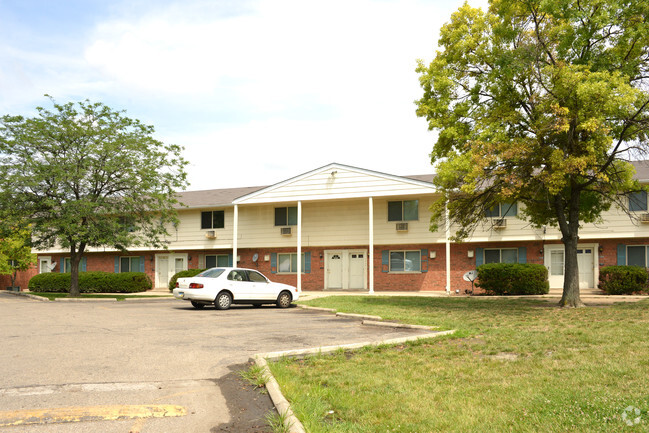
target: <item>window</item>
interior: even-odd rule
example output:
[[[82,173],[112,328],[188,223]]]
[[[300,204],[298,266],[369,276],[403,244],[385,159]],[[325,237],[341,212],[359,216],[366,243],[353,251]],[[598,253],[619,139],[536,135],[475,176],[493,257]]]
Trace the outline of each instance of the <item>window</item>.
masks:
[[[514,248],[515,249],[484,249],[484,264],[493,263],[518,263],[518,249]]]
[[[629,211],[647,211],[647,193],[644,191],[634,192],[629,194]]]
[[[119,273],[126,272],[140,272],[140,257],[120,257],[119,266]]]
[[[224,213],[223,209],[218,211],[211,211],[201,212],[201,229],[213,229],[224,228]]]
[[[416,250],[414,251],[390,251],[389,256],[389,272],[421,272],[421,250]]]
[[[388,201],[388,221],[409,221],[418,220],[418,200],[407,200],[403,201]]]
[[[277,271],[280,273],[297,273],[297,253],[278,253],[277,256],[278,264]],[[301,267],[302,273],[305,273],[306,267],[305,259],[305,255],[303,252],[301,255]]]
[[[485,216],[487,217],[498,218],[502,218],[512,216],[517,216],[517,203],[500,203],[489,209],[485,211]]]
[[[550,274],[554,276],[564,275],[564,250],[552,250],[550,254],[552,255],[550,259],[551,263],[550,270],[551,270]]]
[[[229,257],[226,253],[222,255],[205,255],[205,268],[226,267],[230,266],[230,262]]]
[[[268,281],[264,276],[259,273],[258,272],[249,270],[248,273],[248,277],[251,282],[269,283],[268,282]]]
[[[66,273],[67,271],[67,273],[71,272],[71,260],[69,257],[61,260],[61,264],[62,268],[61,267],[61,272]]]
[[[200,273],[195,276],[199,277],[212,278],[217,278],[226,270],[218,268],[220,269],[209,269]]]
[[[280,207],[275,209],[275,226],[290,226],[297,225],[297,207]]]
[[[646,251],[647,247],[643,245],[641,246],[627,246],[627,265],[632,266],[636,266],[647,267],[646,256],[647,258]]]

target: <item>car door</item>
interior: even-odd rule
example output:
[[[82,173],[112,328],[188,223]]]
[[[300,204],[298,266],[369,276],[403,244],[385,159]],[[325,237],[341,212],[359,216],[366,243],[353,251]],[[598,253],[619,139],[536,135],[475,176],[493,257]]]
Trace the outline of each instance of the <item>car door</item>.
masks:
[[[227,285],[230,291],[232,292],[234,301],[237,301],[254,299],[255,295],[255,290],[254,283],[250,282],[246,271],[241,269],[232,269],[227,277]]]
[[[253,299],[266,300],[274,300],[277,296],[267,278],[260,273],[256,271],[252,270],[248,270],[248,277],[250,281],[254,284],[255,298]]]

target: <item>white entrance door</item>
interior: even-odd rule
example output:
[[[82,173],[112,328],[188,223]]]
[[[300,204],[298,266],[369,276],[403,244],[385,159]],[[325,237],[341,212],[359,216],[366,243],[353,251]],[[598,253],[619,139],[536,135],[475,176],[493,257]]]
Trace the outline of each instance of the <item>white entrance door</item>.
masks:
[[[565,253],[563,245],[546,245],[545,252],[545,265],[548,269],[548,275],[550,288],[562,288],[564,281]],[[579,271],[579,284],[580,288],[594,288],[595,277],[594,264],[596,246],[578,246],[577,254]]]
[[[366,264],[365,254],[361,252],[349,254],[349,289],[365,289],[365,262]]]
[[[579,273],[579,285],[580,289],[594,288],[594,283],[593,248],[578,248],[577,252]]]
[[[325,272],[326,272],[325,289],[362,289],[367,289],[367,250],[337,250],[335,251],[326,251]]]
[[[40,257],[39,260],[38,272],[41,273],[47,273],[51,272],[52,268],[51,263],[51,257]]]
[[[342,252],[337,252],[335,253],[328,253],[327,256],[326,268],[327,282],[327,289],[343,289],[343,267]]]
[[[169,281],[175,273],[185,270],[187,270],[187,254],[158,254],[156,257],[156,283],[155,281],[156,288],[168,287]]]

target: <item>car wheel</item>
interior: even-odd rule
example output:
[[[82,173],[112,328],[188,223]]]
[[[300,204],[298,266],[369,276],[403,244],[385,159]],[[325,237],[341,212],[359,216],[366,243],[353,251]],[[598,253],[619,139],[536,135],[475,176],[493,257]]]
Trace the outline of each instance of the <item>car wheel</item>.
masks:
[[[205,304],[194,301],[191,301],[192,306],[196,309],[201,309],[205,307]]]
[[[214,302],[215,306],[218,310],[225,310],[229,309],[232,303],[232,299],[230,294],[226,292],[222,292],[220,293],[219,293]]]
[[[286,291],[280,293],[277,299],[276,305],[280,308],[287,308],[291,305],[292,299],[292,297],[290,293]]]

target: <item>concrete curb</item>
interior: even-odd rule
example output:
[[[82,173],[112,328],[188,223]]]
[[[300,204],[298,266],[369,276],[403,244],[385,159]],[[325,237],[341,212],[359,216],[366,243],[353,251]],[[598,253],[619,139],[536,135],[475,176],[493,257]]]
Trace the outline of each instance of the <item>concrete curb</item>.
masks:
[[[350,318],[364,320],[370,320],[379,321],[383,320],[380,316],[364,315],[361,314],[347,313],[336,312],[336,316]]]
[[[134,298],[127,294],[119,294],[118,296],[126,296],[125,300],[119,300],[112,298],[58,298],[54,299],[54,302],[117,302],[130,301],[128,302],[139,301],[149,302],[156,301],[163,301],[176,300],[172,297],[150,297],[152,296],[138,298]],[[15,296],[19,296],[41,301],[50,302],[49,298],[39,296],[24,292],[16,292],[6,291],[1,293],[7,293]]]
[[[344,313],[338,313],[333,309],[298,305],[298,307],[309,310],[334,313],[336,316],[361,319],[363,325],[418,329],[434,332],[413,336],[384,340],[319,347],[307,349],[301,349],[255,354],[249,359],[263,370],[263,376],[267,378],[266,386],[269,395],[278,413],[284,417],[284,423],[289,433],[306,433],[305,428],[293,412],[290,404],[281,391],[280,387],[268,366],[268,360],[275,360],[287,357],[296,358],[303,358],[310,355],[326,354],[342,350],[352,350],[371,346],[394,345],[453,334],[456,330],[442,331],[431,331],[438,327],[418,325],[412,325],[393,322],[381,322],[382,318],[378,316]]]

